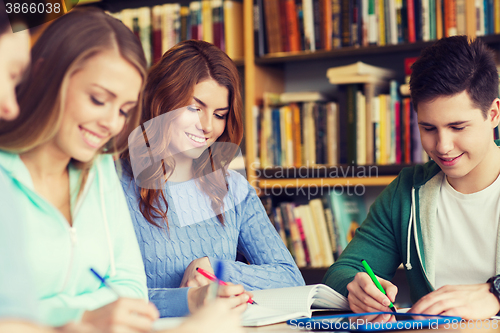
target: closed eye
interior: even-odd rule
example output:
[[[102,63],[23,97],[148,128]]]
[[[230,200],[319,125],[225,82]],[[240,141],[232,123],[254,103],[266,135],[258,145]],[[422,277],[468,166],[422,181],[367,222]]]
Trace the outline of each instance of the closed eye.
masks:
[[[195,106],[187,106],[187,108],[189,111],[196,112],[200,112],[201,110],[201,109]]]
[[[435,130],[435,128],[433,128],[421,127],[425,130],[423,131],[430,132]]]
[[[227,114],[222,115],[215,113],[214,116],[218,119],[222,119],[220,120],[226,119],[227,115]]]
[[[102,102],[98,100],[93,96],[90,96],[91,100],[95,105],[99,105],[100,106],[104,105],[104,102]]]
[[[130,117],[129,116],[129,112],[127,112],[123,110],[120,109],[120,114],[126,118]]]
[[[464,129],[466,127],[452,127],[453,130],[460,131]]]

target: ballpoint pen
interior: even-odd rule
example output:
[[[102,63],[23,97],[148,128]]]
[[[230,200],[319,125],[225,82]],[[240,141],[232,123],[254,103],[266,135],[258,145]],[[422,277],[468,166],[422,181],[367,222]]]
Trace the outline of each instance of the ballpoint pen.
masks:
[[[119,298],[120,296],[120,295],[106,280],[106,279],[99,274],[92,268],[90,268],[90,270],[98,280],[99,280]]]

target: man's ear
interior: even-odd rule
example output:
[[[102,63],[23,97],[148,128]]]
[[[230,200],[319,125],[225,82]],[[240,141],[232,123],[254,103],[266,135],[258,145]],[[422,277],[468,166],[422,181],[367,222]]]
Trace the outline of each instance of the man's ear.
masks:
[[[492,127],[493,128],[497,127],[500,121],[500,99],[496,98],[492,103],[489,109],[488,114]]]

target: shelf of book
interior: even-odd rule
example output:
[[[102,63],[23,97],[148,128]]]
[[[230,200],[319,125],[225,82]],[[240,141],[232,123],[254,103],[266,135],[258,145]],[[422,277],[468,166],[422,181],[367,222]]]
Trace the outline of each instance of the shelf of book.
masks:
[[[324,187],[347,186],[354,186],[358,185],[371,186],[387,186],[396,178],[396,174],[391,176],[381,176],[377,177],[355,178],[350,177],[348,178],[307,178],[285,179],[259,179],[258,184],[259,188],[264,189],[271,189],[275,187],[298,187],[311,186]]]
[[[261,57],[255,57],[255,63],[260,65],[302,61],[308,61],[318,59],[327,59],[376,55],[385,54],[389,54],[393,55],[397,53],[401,53],[411,51],[418,51],[423,49],[428,46],[432,45],[436,40],[431,41],[420,41],[412,43],[405,43],[393,45],[389,45],[381,46],[373,45],[366,47],[346,47],[330,50],[304,51],[292,52],[282,52],[267,54]],[[500,43],[500,34],[476,37],[479,39],[490,45]]]

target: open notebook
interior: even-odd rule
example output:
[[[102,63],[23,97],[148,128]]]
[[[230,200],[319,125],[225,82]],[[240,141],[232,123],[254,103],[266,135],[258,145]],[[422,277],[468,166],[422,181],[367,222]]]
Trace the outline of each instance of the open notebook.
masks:
[[[311,317],[313,311],[322,310],[349,310],[349,304],[345,297],[326,285],[321,284],[283,288],[251,291],[254,295],[253,299],[259,305],[249,305],[242,318],[242,326],[260,326],[283,322],[289,319],[304,317]]]

